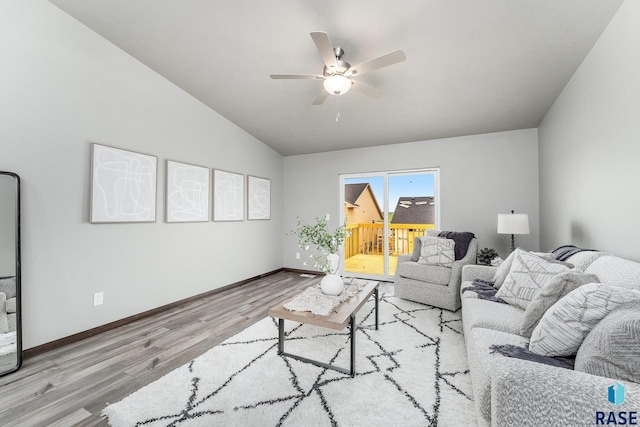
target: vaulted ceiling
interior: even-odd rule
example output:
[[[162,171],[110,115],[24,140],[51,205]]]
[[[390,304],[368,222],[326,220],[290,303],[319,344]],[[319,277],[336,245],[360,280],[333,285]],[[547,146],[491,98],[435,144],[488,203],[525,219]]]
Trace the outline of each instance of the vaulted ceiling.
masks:
[[[602,33],[623,0],[351,0],[50,0],[52,3],[283,155],[292,155],[536,127]],[[309,32],[326,31],[334,45],[345,49],[345,60],[353,65],[397,49],[404,49],[406,61],[363,75],[360,80],[385,92],[383,97],[375,100],[353,90],[341,96],[329,96],[321,106],[311,104],[322,88],[321,80],[271,80],[271,73],[322,74],[323,63]]]

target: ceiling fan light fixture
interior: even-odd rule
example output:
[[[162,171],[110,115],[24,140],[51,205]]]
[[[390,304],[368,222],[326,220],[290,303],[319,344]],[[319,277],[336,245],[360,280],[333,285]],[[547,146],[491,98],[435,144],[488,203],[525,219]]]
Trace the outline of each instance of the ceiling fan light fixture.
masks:
[[[328,77],[324,80],[323,85],[325,89],[329,94],[336,95],[341,95],[349,91],[350,87],[351,89],[352,81],[348,78],[343,75],[339,74],[335,74]]]

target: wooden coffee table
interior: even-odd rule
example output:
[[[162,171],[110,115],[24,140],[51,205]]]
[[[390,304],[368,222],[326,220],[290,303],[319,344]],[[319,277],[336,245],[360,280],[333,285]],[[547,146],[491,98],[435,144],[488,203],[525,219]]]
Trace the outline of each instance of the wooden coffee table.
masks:
[[[296,297],[289,298],[270,308],[268,314],[279,320],[278,349],[278,354],[301,361],[355,376],[356,332],[357,327],[366,328],[370,327],[355,324],[355,315],[371,296],[375,295],[375,329],[378,330],[378,282],[370,281],[355,296],[337,306],[332,313],[327,316],[316,315],[310,312],[291,311],[284,308],[284,304]],[[344,368],[284,352],[284,320],[288,320],[341,331],[349,324],[350,332],[350,369]]]

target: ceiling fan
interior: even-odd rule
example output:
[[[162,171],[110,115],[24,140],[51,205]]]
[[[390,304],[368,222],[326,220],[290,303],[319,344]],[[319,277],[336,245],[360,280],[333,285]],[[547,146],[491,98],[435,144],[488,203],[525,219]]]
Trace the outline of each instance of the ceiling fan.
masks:
[[[397,50],[353,66],[342,60],[344,53],[342,48],[332,46],[327,33],[323,32],[311,32],[310,34],[320,54],[325,65],[321,75],[309,74],[270,74],[271,79],[314,79],[323,80],[324,89],[315,99],[312,104],[321,105],[329,95],[341,95],[347,92],[351,88],[373,98],[378,98],[384,95],[382,91],[369,85],[354,79],[354,77],[406,60],[406,56],[402,50]]]

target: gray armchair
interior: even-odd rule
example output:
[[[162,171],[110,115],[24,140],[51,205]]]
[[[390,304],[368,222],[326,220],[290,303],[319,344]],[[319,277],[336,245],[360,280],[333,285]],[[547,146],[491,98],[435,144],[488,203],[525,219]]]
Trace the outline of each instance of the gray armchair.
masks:
[[[420,237],[416,237],[414,241],[414,250],[412,255],[400,255],[395,275],[394,286],[395,296],[453,311],[457,310],[461,307],[460,292],[462,266],[469,264],[476,264],[476,260],[478,244],[476,238],[471,239],[466,255],[461,259],[454,261],[452,267],[424,264],[419,264],[417,261],[420,253],[421,243]],[[429,230],[427,235],[438,236],[439,230]]]

